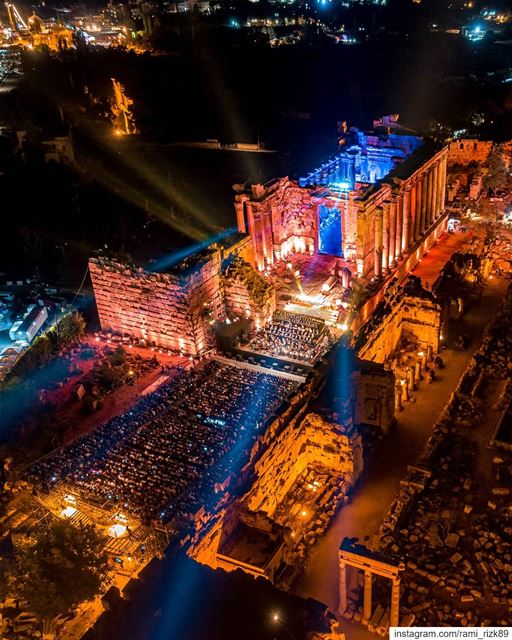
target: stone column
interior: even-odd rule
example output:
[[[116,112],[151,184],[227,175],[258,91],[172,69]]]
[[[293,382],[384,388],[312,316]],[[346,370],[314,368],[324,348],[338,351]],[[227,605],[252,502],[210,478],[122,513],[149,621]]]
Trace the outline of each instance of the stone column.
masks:
[[[254,233],[253,237],[254,243],[254,252],[257,268],[261,270],[264,268],[264,257],[262,249],[262,240],[263,236],[262,221],[260,214],[258,217],[254,217]]]
[[[340,613],[344,613],[347,608],[347,567],[345,561],[340,561],[340,572],[339,595],[339,609]]]
[[[423,235],[424,230],[426,226],[427,206],[428,182],[427,174],[424,174],[422,178],[421,199],[421,210],[419,232],[419,238]]]
[[[428,186],[427,193],[426,220],[425,218],[425,230],[431,225],[433,217],[433,211],[434,207],[433,203],[434,199],[433,194],[434,194],[433,187],[434,176],[433,175],[434,168],[431,167],[427,176],[427,182]]]
[[[435,164],[430,171],[430,182],[432,183],[430,197],[429,227],[434,221],[436,216],[436,177],[437,167]]]
[[[403,248],[403,236],[404,214],[404,193],[398,196],[397,203],[397,215],[396,232],[395,251],[397,260],[402,256]]]
[[[399,626],[399,612],[400,590],[400,578],[395,578],[392,582],[391,600],[390,615],[390,627],[395,627]]]
[[[365,571],[364,576],[364,588],[363,611],[363,622],[369,623],[372,613],[372,573],[369,571]]]
[[[390,203],[385,201],[383,208],[383,273],[385,274],[389,271],[390,241]]]
[[[235,201],[235,206],[237,221],[237,228],[240,233],[246,233],[246,226],[244,212],[244,200],[240,197],[238,195]]]
[[[269,266],[272,262],[273,249],[272,248],[272,224],[270,212],[261,214],[262,230],[262,242],[263,254],[265,266]]]
[[[421,362],[417,361],[414,366],[414,381],[417,386],[422,379],[421,366]]]
[[[416,390],[415,377],[415,366],[411,365],[407,373],[407,382],[408,390],[410,391],[414,391]]]
[[[406,189],[403,196],[403,223],[402,242],[401,249],[403,254],[407,253],[410,243],[411,214],[411,193],[414,197],[414,191],[410,189]]]
[[[433,173],[434,180],[433,185],[433,206],[432,219],[436,220],[438,216],[439,210],[438,205],[439,207],[439,162],[438,160],[434,166]]]
[[[439,183],[441,175],[439,169],[439,159],[436,164],[436,172],[434,184],[434,204],[435,208],[434,215],[434,221],[439,217]]]
[[[391,201],[390,206],[390,228],[389,251],[389,266],[394,267],[396,266],[397,247],[396,243],[397,223],[397,202],[396,198]]]
[[[380,278],[382,275],[383,247],[383,211],[381,207],[377,207],[375,210],[375,254],[374,273],[376,278]]]
[[[420,225],[421,211],[422,191],[423,187],[421,178],[418,178],[416,185],[415,213],[414,220],[414,230],[413,237],[415,242],[417,241],[420,235]]]
[[[402,235],[402,253],[409,253],[409,248],[412,244],[411,240],[414,229],[414,220],[413,216],[414,212],[414,204],[416,201],[416,189],[414,185],[404,193],[404,231]]]
[[[441,198],[440,213],[444,212],[445,206],[446,187],[447,179],[447,156],[445,153],[441,166]]]
[[[401,399],[402,401],[402,391],[401,386],[397,386],[395,389],[395,406],[394,404],[395,413],[400,412],[403,410],[402,404]]]

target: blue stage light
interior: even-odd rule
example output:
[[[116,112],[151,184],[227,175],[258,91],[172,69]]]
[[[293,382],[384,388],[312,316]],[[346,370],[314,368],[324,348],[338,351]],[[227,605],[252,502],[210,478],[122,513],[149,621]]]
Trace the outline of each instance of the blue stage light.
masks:
[[[350,190],[351,186],[349,182],[347,181],[343,181],[341,182],[335,182],[330,185],[331,187],[342,190]]]
[[[147,270],[154,272],[158,272],[167,270],[176,265],[188,257],[207,248],[214,243],[219,242],[233,234],[237,231],[236,227],[231,227],[205,239],[204,241],[198,242],[183,249],[164,257],[152,264],[148,265]]]

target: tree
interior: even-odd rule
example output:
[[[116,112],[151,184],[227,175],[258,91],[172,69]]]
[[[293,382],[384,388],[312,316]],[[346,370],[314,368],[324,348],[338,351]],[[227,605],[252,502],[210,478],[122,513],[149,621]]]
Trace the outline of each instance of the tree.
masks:
[[[124,376],[124,371],[117,368],[105,365],[100,370],[98,376],[98,382],[103,390],[109,391],[119,386]]]
[[[76,312],[69,313],[59,320],[56,326],[59,346],[64,346],[76,342],[84,335],[86,323],[82,313]]]
[[[24,376],[30,373],[35,369],[47,363],[51,357],[53,352],[53,346],[47,334],[44,334],[37,336],[13,369],[13,373]]]
[[[126,352],[124,348],[119,344],[110,358],[111,365],[115,367],[125,364],[126,360]]]
[[[512,181],[511,178],[510,173],[507,169],[503,156],[501,146],[495,144],[491,149],[488,160],[488,172],[485,178],[484,184],[485,188],[494,190],[496,189],[509,187]]]
[[[45,526],[38,527],[33,542],[22,549],[17,558],[17,573],[19,577],[16,585],[18,597],[24,598],[28,604],[27,608],[44,622],[69,612],[82,602],[93,599],[105,584],[109,574],[108,557],[104,549],[105,540],[93,525],[83,525],[73,526],[66,521],[56,520]]]

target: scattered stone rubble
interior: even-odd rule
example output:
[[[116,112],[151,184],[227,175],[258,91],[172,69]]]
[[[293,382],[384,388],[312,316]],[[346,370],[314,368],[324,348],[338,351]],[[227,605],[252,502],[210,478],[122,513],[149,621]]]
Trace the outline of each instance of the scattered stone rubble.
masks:
[[[487,257],[492,260],[494,272],[507,274],[512,272],[512,244],[505,238],[496,237],[487,253]]]
[[[19,602],[13,598],[9,598],[0,603],[0,637],[4,640],[27,640],[35,638],[41,638],[42,636],[40,623],[37,617],[25,611]]]
[[[489,491],[475,491],[475,485],[480,487],[478,478],[474,471],[476,466],[477,446],[465,434],[450,434],[444,453],[439,456],[431,481],[418,498],[414,512],[408,520],[382,538],[381,542],[387,552],[402,556],[407,561],[402,580],[405,594],[405,603],[416,617],[416,624],[422,626],[439,626],[445,624],[468,626],[507,624],[512,606],[512,510],[508,491],[501,487],[494,487]]]
[[[409,467],[409,474],[401,483],[401,489],[382,525],[375,545],[387,553],[404,560],[406,565],[402,580],[404,595],[402,602],[414,616],[416,625],[425,626],[489,626],[508,625],[512,609],[512,501],[511,497],[512,461],[498,456],[494,458],[492,479],[486,484],[479,460],[479,449],[467,427],[476,427],[482,414],[481,402],[475,397],[484,379],[510,377],[512,361],[512,286],[497,316],[487,327],[481,347],[472,360],[426,445],[417,465]],[[510,394],[510,380],[503,395]]]

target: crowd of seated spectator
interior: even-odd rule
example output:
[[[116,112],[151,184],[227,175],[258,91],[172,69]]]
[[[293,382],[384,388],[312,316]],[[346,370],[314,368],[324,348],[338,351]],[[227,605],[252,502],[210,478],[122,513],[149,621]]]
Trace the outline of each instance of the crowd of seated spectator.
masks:
[[[296,382],[210,360],[206,364],[179,375],[142,399],[126,413],[112,418],[93,431],[35,464],[30,471],[30,477],[38,488],[47,490],[61,482],[71,485],[85,498],[101,504],[110,503],[127,512],[140,516],[145,523],[154,520],[187,519],[212,493],[214,483],[222,481],[232,472],[236,473],[245,461],[244,457],[265,420],[296,388]]]
[[[276,356],[282,356],[310,363],[314,363],[319,356],[323,355],[329,346],[329,335],[324,321],[316,318],[283,310],[275,310],[272,322],[256,333],[249,342],[248,348]]]

